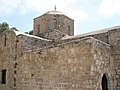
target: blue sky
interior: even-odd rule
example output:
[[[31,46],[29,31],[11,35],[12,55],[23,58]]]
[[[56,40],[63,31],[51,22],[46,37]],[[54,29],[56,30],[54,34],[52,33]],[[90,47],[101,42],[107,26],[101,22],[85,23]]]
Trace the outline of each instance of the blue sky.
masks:
[[[43,14],[48,11],[53,10],[55,5],[57,6],[57,10],[62,12],[66,15],[70,17],[75,20],[75,35],[92,31],[99,30],[101,29],[115,26],[120,25],[120,0],[0,0],[0,23],[5,22],[7,22],[10,26],[11,27],[15,27],[20,30],[19,31],[23,32],[27,32],[28,31],[33,30],[33,18],[34,18]]]

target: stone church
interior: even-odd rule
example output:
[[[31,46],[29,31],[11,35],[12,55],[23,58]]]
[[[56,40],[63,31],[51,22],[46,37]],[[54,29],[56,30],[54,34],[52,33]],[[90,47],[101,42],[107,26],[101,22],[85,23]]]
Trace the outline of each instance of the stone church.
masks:
[[[74,36],[74,20],[70,18],[62,13],[58,11],[54,10],[55,11],[49,11],[38,17],[34,18],[34,26],[33,35],[26,34],[15,31],[7,30],[0,34],[0,90],[120,90],[120,26],[109,28],[80,35]]]

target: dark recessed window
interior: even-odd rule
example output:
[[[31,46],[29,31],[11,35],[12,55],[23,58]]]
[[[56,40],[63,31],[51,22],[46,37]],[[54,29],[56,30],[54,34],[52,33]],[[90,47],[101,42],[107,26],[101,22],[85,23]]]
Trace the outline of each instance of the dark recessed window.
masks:
[[[40,33],[40,25],[37,25],[38,33]]]
[[[5,34],[4,45],[5,47],[6,45],[6,41],[7,39]]]
[[[17,66],[17,63],[15,63],[14,68],[18,67]]]
[[[70,28],[69,24],[68,27],[68,34],[71,35]]]
[[[102,78],[102,90],[108,90],[108,81],[106,75],[104,74]]]
[[[15,74],[18,72],[14,71],[14,75]]]
[[[1,84],[6,84],[6,69],[3,69],[1,75],[2,75],[1,78]]]

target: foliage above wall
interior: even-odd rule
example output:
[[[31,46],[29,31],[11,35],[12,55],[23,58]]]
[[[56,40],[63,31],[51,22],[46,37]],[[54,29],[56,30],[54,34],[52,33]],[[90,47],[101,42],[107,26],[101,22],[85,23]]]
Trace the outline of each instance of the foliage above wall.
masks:
[[[15,27],[9,28],[9,24],[5,22],[1,23],[0,24],[0,33],[1,33],[6,30],[14,30],[18,31],[19,30]]]

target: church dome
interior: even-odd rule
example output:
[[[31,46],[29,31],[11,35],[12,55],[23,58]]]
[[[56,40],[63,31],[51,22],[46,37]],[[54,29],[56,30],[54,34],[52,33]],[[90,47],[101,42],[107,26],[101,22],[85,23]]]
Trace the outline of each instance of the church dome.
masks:
[[[56,14],[63,15],[63,13],[59,11],[53,10],[55,11],[49,11],[44,14]]]

